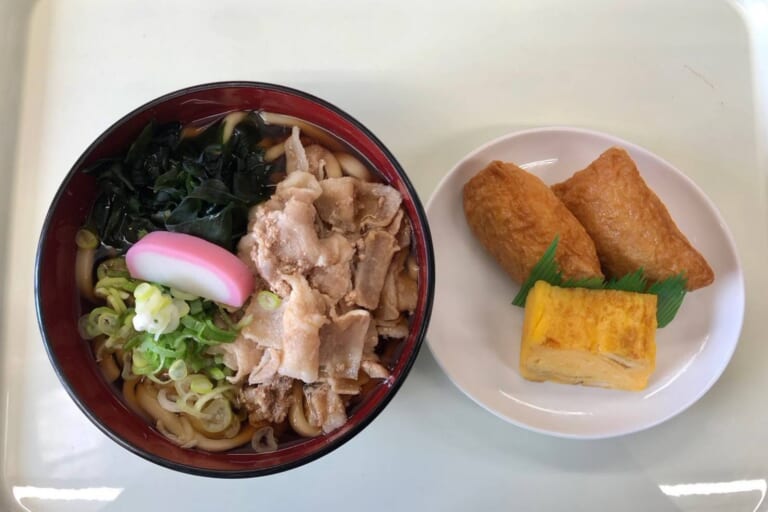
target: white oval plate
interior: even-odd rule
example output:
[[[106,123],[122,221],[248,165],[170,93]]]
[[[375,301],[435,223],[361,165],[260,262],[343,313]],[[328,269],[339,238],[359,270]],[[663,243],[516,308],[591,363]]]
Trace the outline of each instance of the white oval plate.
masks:
[[[438,363],[457,387],[486,410],[516,425],[542,433],[571,438],[607,438],[646,429],[667,420],[696,402],[717,380],[729,362],[738,341],[744,313],[744,287],[742,271],[731,235],[715,206],[691,180],[668,163],[644,149],[616,137],[581,129],[554,127],[517,132],[499,138],[479,148],[460,161],[441,182],[427,205],[436,259],[436,285],[433,311],[427,341]],[[668,326],[657,331],[657,363],[648,388],[640,393],[527,381],[520,376],[518,368],[523,309],[510,305],[519,288],[484,250],[468,229],[462,206],[462,185],[494,159],[512,162],[541,177],[548,184],[559,183],[586,166],[614,144],[628,150],[644,179],[663,201],[678,226],[711,265],[715,273],[715,284],[688,294],[675,319]]]

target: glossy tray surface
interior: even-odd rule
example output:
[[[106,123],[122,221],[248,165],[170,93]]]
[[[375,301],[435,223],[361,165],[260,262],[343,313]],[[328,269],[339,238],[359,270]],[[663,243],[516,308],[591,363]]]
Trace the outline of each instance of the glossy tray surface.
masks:
[[[768,7],[761,1],[686,0],[461,2],[396,1],[318,2],[171,1],[8,0],[0,3],[0,115],[0,205],[0,286],[0,409],[1,510],[47,511],[248,509],[279,506],[283,510],[510,510],[761,510],[768,486],[766,335],[768,303],[767,106],[763,92],[768,91]],[[326,99],[356,117],[383,141],[404,167],[425,203],[449,169],[472,149],[507,132],[563,124],[605,132],[645,147],[687,174],[717,206],[732,233],[744,271],[746,290],[744,326],[737,350],[719,382],[694,406],[657,428],[609,440],[577,441],[531,433],[498,419],[465,397],[444,375],[425,346],[398,396],[364,432],[325,458],[286,473],[251,480],[227,481],[182,475],[153,465],[116,446],[81,414],[57,380],[44,351],[36,323],[32,288],[35,246],[45,213],[62,178],[85,148],[112,122],[144,102],[185,86],[223,80],[251,80],[286,84]]]

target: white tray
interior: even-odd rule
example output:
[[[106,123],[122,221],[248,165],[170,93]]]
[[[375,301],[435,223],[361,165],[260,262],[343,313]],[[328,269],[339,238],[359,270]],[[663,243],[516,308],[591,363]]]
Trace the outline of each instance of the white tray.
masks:
[[[768,213],[766,206],[768,163],[768,97],[756,94],[768,92],[768,5],[758,0],[731,4],[721,0],[581,1],[556,0],[445,2],[310,2],[57,0],[0,1],[0,206],[0,264],[0,369],[2,490],[0,510],[146,510],[468,510],[760,510],[768,488],[767,312],[768,308]],[[224,481],[183,475],[147,463],[112,443],[79,412],[56,379],[43,349],[34,314],[32,284],[34,251],[45,211],[59,183],[84,148],[115,119],[149,99],[186,85],[228,79],[273,81],[309,91],[346,109],[379,135],[406,167],[425,202],[441,177],[469,150],[496,136],[519,128],[567,124],[608,132],[642,145],[686,172],[718,206],[733,232],[746,273],[747,303],[743,335],[729,368],[708,395],[679,417],[646,432],[606,441],[576,442],[529,433],[497,419],[464,397],[439,370],[426,346],[404,387],[383,414],[358,437],[323,459],[287,473],[251,480]]]

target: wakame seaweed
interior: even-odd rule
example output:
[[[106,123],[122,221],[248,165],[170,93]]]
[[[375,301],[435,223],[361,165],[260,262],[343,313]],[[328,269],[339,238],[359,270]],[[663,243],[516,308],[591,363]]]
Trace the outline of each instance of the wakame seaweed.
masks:
[[[267,130],[259,113],[250,112],[237,123],[225,141],[224,119],[210,125],[194,137],[183,137],[182,125],[177,122],[159,125],[154,121],[147,124],[124,155],[98,161],[84,172],[96,177],[100,189],[85,226],[95,232],[105,244],[123,252],[147,233],[157,229],[190,234],[206,239],[231,251],[247,228],[247,214],[250,207],[268,198],[274,188],[269,179],[274,166],[264,161],[264,150],[258,146]]]

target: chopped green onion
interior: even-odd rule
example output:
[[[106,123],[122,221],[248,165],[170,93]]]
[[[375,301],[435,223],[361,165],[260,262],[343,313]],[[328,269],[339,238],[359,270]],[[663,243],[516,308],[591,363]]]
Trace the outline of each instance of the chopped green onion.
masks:
[[[186,347],[183,345],[177,349],[172,345],[167,343],[167,339],[162,340],[164,342],[159,342],[160,340],[156,340],[151,335],[147,335],[137,349],[145,353],[145,357],[149,353],[156,354],[163,357],[175,359],[183,357]]]
[[[97,281],[96,288],[109,288],[121,290],[127,292],[134,292],[138,285],[135,280],[124,277],[117,277],[105,276]]]
[[[79,318],[78,323],[78,329],[80,336],[84,339],[89,340],[94,338],[101,333],[97,326],[91,321],[89,315],[84,315]]]
[[[237,332],[219,328],[213,324],[212,320],[208,319],[204,321],[199,320],[191,315],[187,315],[181,319],[182,325],[195,333],[198,342],[206,344],[228,343],[234,341],[237,336]]]
[[[136,333],[130,337],[123,347],[126,350],[130,350],[137,346],[143,339],[146,333]]]
[[[95,308],[78,320],[78,328],[84,340],[104,336],[104,349],[111,351],[122,348],[128,358],[122,377],[129,379],[144,376],[159,384],[191,380],[190,385],[198,408],[186,407],[201,416],[200,408],[230,388],[214,389],[214,383],[223,381],[233,372],[223,366],[223,356],[207,353],[208,347],[233,342],[237,337],[239,329],[216,303],[158,285],[130,278],[123,257],[104,261],[97,269],[98,280],[94,293],[108,304]],[[197,399],[203,396],[207,398],[197,405]],[[221,320],[227,324],[227,328],[219,327]]]
[[[121,314],[127,311],[127,307],[124,301],[118,292],[114,289],[110,289],[106,298],[108,305],[119,314]]]
[[[171,380],[176,381],[183,379],[187,376],[187,368],[186,364],[183,359],[178,359],[171,364],[168,370],[168,375]]]
[[[249,325],[253,320],[253,316],[249,314],[242,317],[241,320],[236,323],[233,327],[237,330],[239,330]]]
[[[162,386],[168,384],[173,381],[169,379],[164,380],[159,378],[153,373],[150,373],[146,375],[150,380]]]
[[[132,351],[132,362],[134,369],[144,368],[144,367],[148,366],[148,362],[139,351]]]
[[[216,367],[213,367],[208,369],[208,373],[213,380],[219,381],[223,380],[225,377],[225,375],[220,368]]]
[[[198,296],[179,290],[175,288],[170,288],[170,294],[175,298],[181,299],[188,302],[193,301],[198,299]]]
[[[237,332],[232,331],[228,330],[222,329],[213,324],[212,320],[208,319],[205,321],[206,327],[204,334],[209,339],[213,341],[225,343],[228,342],[233,342],[237,336]]]
[[[150,284],[145,282],[140,284],[135,288],[133,293],[136,300],[146,301],[151,297],[154,292],[154,287]]]
[[[105,261],[98,265],[97,270],[97,278],[100,280],[106,277],[116,277],[131,278],[127,268],[124,257],[119,257],[117,258],[112,258]]]
[[[213,389],[213,385],[208,378],[203,375],[196,374],[189,377],[189,381],[190,385],[190,390],[196,393],[201,395],[205,394],[209,392]]]
[[[187,328],[192,330],[196,334],[200,335],[204,331],[205,327],[205,322],[202,321],[191,315],[188,315],[181,319],[182,325]]]
[[[118,314],[110,310],[110,312],[103,312],[97,316],[96,321],[96,325],[99,332],[105,334],[110,334],[114,332],[117,325],[119,325]]]
[[[78,248],[88,250],[97,248],[99,244],[99,239],[97,235],[88,229],[83,228],[78,230],[75,236],[75,241]]]
[[[202,312],[203,310],[203,304],[201,300],[194,300],[190,302],[189,303],[189,307],[190,309],[189,314],[192,315],[196,315]]]
[[[195,409],[198,409],[202,414],[200,419],[204,430],[209,433],[218,433],[224,431],[231,424],[233,415],[229,400],[219,395],[209,403],[203,402],[204,398],[199,399],[195,405]],[[197,407],[202,401],[205,406],[204,408]]]
[[[233,389],[233,386],[229,385],[220,385],[203,395],[196,401],[194,406],[197,410],[202,411],[206,404],[211,401],[216,399],[222,395],[226,391]]]
[[[238,329],[235,324],[230,317],[230,313],[229,308],[217,303],[218,315],[215,316],[215,318],[225,323],[228,329]]]
[[[156,339],[165,334],[171,333],[178,330],[180,319],[189,313],[189,306],[184,300],[172,298],[170,294],[165,293],[161,287],[149,284],[143,283],[137,286],[133,293],[135,300],[135,309],[136,315],[133,321],[134,328],[138,331],[144,331],[154,334]]]
[[[257,295],[257,301],[260,306],[264,309],[268,311],[272,311],[278,309],[280,306],[282,301],[280,297],[274,293],[270,291],[262,290]]]

